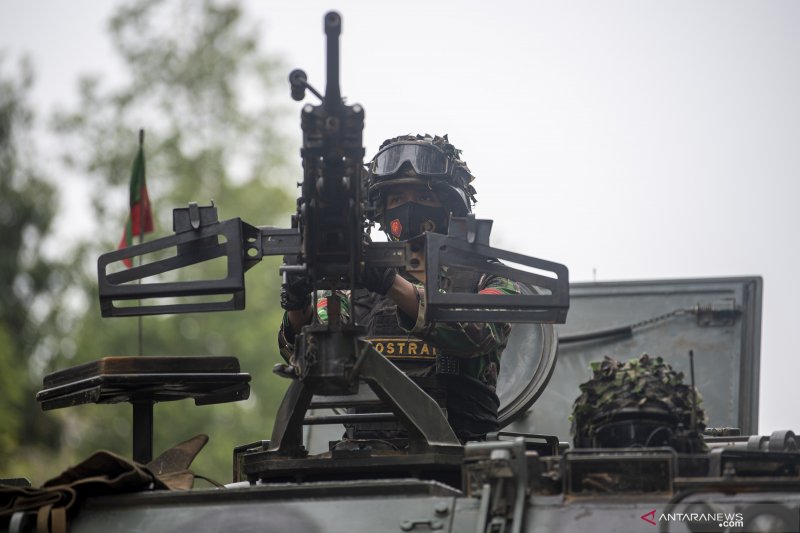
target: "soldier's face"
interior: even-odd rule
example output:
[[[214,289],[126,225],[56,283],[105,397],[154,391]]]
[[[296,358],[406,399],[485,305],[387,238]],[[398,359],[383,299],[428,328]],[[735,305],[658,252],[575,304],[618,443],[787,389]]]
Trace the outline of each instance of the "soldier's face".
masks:
[[[449,213],[445,209],[436,193],[425,185],[419,184],[403,184],[387,188],[385,209],[382,227],[394,240],[406,240],[421,234],[426,231],[446,233]]]
[[[385,209],[391,209],[407,203],[412,202],[425,206],[434,207],[441,207],[442,205],[436,193],[424,185],[398,185],[387,189]]]

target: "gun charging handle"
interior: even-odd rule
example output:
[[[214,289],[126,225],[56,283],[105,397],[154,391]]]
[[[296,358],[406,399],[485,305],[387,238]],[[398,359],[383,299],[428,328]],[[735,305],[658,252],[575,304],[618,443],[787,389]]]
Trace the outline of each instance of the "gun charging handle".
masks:
[[[302,69],[295,69],[290,73],[289,78],[291,89],[291,97],[296,101],[302,101],[305,97],[305,90],[307,89],[310,91],[321,100],[323,100],[323,96],[307,82],[307,75]]]
[[[288,283],[288,276],[294,274],[305,274],[307,271],[307,264],[291,265],[284,264],[279,267],[279,271],[281,275],[283,285],[284,284]]]

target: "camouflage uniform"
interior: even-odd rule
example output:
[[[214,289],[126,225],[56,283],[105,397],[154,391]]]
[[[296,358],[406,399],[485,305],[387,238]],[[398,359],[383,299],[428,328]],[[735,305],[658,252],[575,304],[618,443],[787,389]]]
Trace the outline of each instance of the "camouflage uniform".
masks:
[[[482,438],[489,432],[499,430],[497,420],[499,404],[496,390],[501,354],[506,345],[511,326],[504,323],[438,323],[421,320],[425,313],[425,297],[421,298],[418,311],[420,319],[416,321],[404,313],[388,298],[360,289],[353,295],[356,321],[367,328],[367,337],[379,351],[392,361],[447,410],[448,420],[461,441]],[[472,291],[484,294],[518,294],[519,290],[515,283],[497,276],[477,275]],[[348,428],[348,435],[359,438],[386,438],[404,436],[395,424],[361,424],[356,428]],[[280,353],[288,362],[292,363],[294,335],[285,314],[279,334]],[[319,292],[316,313],[322,323],[327,321],[327,301],[330,291]],[[351,312],[347,296],[340,295],[341,313],[344,319],[349,318]],[[423,286],[416,280],[406,277],[419,288]]]

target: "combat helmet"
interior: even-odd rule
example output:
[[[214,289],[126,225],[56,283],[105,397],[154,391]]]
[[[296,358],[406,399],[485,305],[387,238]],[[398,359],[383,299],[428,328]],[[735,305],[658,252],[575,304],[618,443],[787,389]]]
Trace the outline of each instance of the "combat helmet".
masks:
[[[576,448],[592,448],[647,447],[668,446],[685,453],[695,453],[705,449],[702,434],[706,421],[705,413],[701,406],[702,397],[683,381],[683,373],[676,371],[660,357],[652,357],[645,353],[637,359],[632,359],[624,363],[608,356],[601,362],[592,363],[593,377],[579,386],[582,393],[574,402],[571,430]]]
[[[447,135],[441,136],[423,135],[405,135],[385,140],[368,166],[369,194],[370,201],[375,207],[375,220],[382,223],[384,204],[381,194],[389,186],[408,184],[425,184],[434,191],[447,209],[455,216],[463,217],[472,212],[476,192],[471,183],[475,178],[464,161],[460,159],[461,150],[456,149],[450,142]]]

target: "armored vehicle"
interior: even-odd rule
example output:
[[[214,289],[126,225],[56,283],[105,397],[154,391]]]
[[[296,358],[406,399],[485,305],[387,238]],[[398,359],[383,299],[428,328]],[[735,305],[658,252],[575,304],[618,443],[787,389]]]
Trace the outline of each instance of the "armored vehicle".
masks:
[[[98,283],[104,317],[243,309],[245,302],[245,273],[267,255],[284,255],[283,277],[305,275],[315,290],[352,291],[364,286],[364,271],[371,266],[425,270],[426,317],[439,321],[510,322],[513,326],[498,385],[501,431],[488,435],[485,441],[460,443],[439,406],[364,337],[362,327],[332,308],[329,322],[307,325],[295,342],[297,357],[271,436],[232,449],[232,481],[221,488],[191,490],[190,463],[205,441],[199,436],[153,458],[153,404],[191,397],[198,405],[234,401],[248,397],[250,378],[232,357],[110,357],[48,375],[37,398],[45,410],[88,404],[130,402],[134,408],[132,460],[100,452],[36,490],[20,480],[6,480],[1,489],[0,531],[28,531],[453,531],[797,531],[800,527],[800,453],[791,430],[756,436],[762,282],[759,277],[637,282],[570,284],[566,266],[494,248],[490,243],[491,221],[453,217],[448,235],[430,233],[408,242],[374,243],[365,238],[371,211],[363,170],[364,107],[344,104],[338,85],[340,15],[325,15],[328,60],[326,94],[314,90],[301,70],[290,74],[293,98],[302,100],[307,89],[322,101],[302,107],[304,179],[291,229],[252,226],[238,218],[219,221],[214,207],[193,205],[173,210],[174,235],[105,254],[98,260]],[[710,426],[703,432],[697,419],[668,430],[695,435],[703,446],[678,450],[656,435],[665,428],[642,411],[609,420],[618,439],[600,449],[592,439],[576,449],[568,440],[570,412],[593,363],[608,354],[629,360],[646,352],[663,357],[675,370],[683,371],[700,390]],[[515,281],[524,289],[518,295],[486,295],[444,290],[440,271],[484,270]],[[340,447],[342,423],[398,420],[408,432],[407,446],[390,448],[371,441]],[[221,278],[163,282],[158,275],[218,258],[227,266]],[[141,259],[132,269],[114,266],[135,256]],[[655,430],[639,440],[640,422]],[[378,407],[367,413],[343,409],[361,406]],[[415,253],[425,249],[425,263],[415,262]]]

